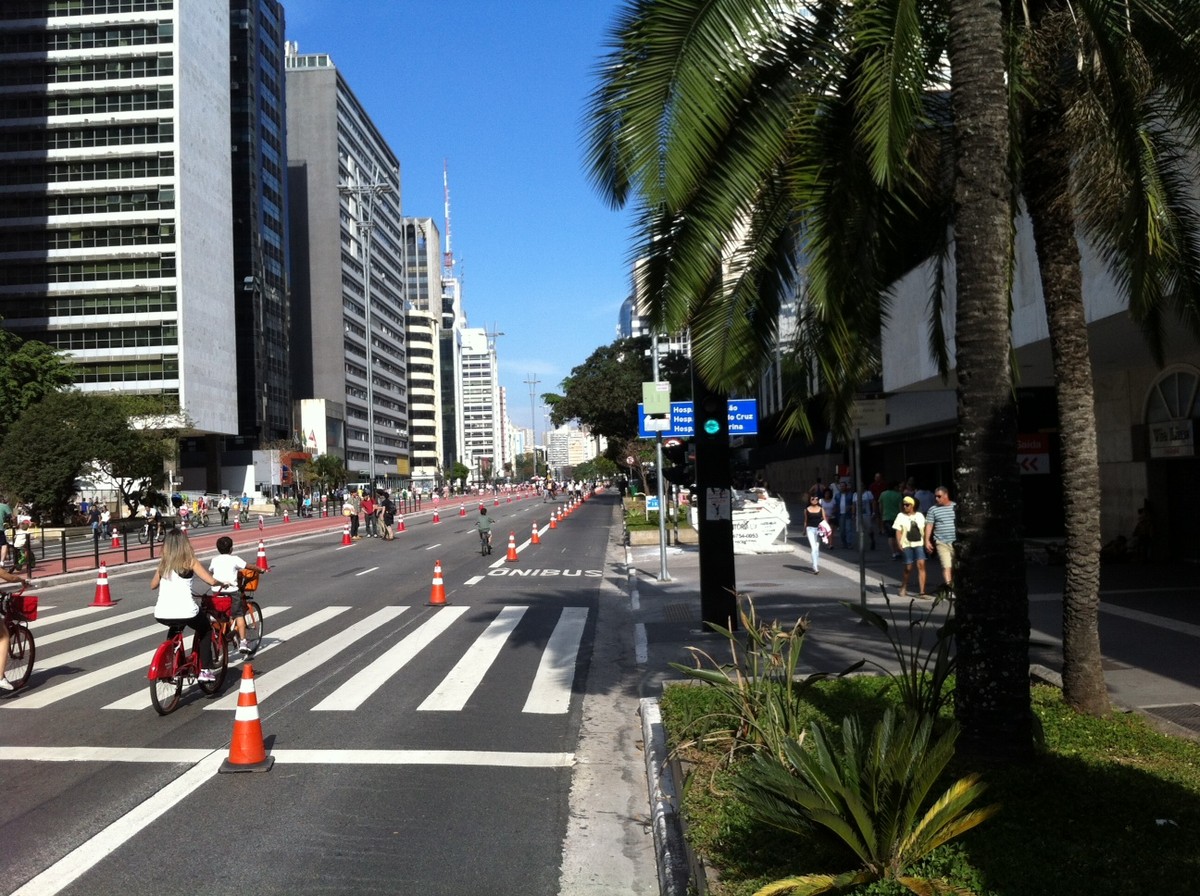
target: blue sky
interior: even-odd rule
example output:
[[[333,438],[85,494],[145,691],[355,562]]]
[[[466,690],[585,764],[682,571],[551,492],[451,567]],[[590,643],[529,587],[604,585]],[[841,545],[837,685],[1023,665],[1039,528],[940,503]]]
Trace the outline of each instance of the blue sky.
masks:
[[[470,325],[505,333],[497,342],[501,382],[508,390],[510,415],[518,426],[531,426],[529,375],[537,378],[539,437],[546,425],[539,394],[558,391],[561,380],[596,348],[614,340],[619,307],[629,293],[630,211],[613,211],[591,184],[584,167],[584,120],[588,99],[597,82],[595,71],[620,5],[616,0],[432,0],[285,0],[288,40],[298,41],[300,53],[328,53],[401,161],[402,208],[406,215],[435,218],[444,238],[443,161],[449,166],[452,248],[464,281],[464,305]]]

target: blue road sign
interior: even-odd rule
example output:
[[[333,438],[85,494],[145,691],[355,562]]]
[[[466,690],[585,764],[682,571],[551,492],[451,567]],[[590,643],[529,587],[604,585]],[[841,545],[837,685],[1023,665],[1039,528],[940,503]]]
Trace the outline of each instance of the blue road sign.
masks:
[[[645,414],[642,403],[638,404],[638,417],[639,437],[651,438],[660,431],[664,438],[686,438],[695,435],[695,417],[692,401],[671,402],[671,412],[665,423],[667,428],[663,428],[655,419]],[[728,432],[732,436],[757,435],[757,399],[728,399]]]

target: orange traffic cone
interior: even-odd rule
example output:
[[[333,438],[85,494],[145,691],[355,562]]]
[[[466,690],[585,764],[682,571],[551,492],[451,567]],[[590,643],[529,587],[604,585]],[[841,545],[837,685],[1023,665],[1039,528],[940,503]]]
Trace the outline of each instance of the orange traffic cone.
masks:
[[[286,523],[290,522],[289,512],[285,509],[283,513],[283,522]]]
[[[257,559],[257,568],[261,571],[269,571],[269,566],[267,560],[264,541],[260,539],[258,546]]]
[[[262,772],[270,770],[275,758],[266,754],[261,725],[258,713],[252,666],[248,661],[243,669],[229,755],[219,769],[219,773],[243,772]]]
[[[497,506],[496,507],[500,506],[500,502],[498,496],[494,498],[494,501],[493,506]]]
[[[240,517],[240,513],[236,513],[234,517],[233,524],[233,530],[241,530]]]
[[[399,514],[397,519],[397,523],[396,532],[402,532],[406,530],[403,514]]]
[[[519,559],[515,545],[515,533],[510,530],[506,559],[507,562],[515,562]]]
[[[118,549],[121,547],[121,543],[120,536],[117,530],[114,527],[112,534],[112,538],[111,547],[114,549]]]
[[[466,515],[465,507],[465,503],[460,503],[460,510],[459,517],[465,517]]]
[[[540,544],[540,540],[538,527],[536,523],[532,523],[532,530],[531,541],[530,543],[535,545]]]
[[[344,546],[353,544],[350,533],[350,527],[349,523],[345,523],[343,531],[342,544]]]
[[[550,516],[549,529],[557,529],[556,515],[552,512]]]
[[[111,595],[105,562],[101,561],[98,574],[95,595],[91,606],[96,607],[109,607],[114,605]]]
[[[435,565],[432,582],[431,594],[428,606],[441,606],[446,604],[445,590],[442,575],[442,568],[439,561],[435,561]]]
[[[435,508],[433,512],[433,516],[432,521],[435,524],[440,523],[440,516],[439,511]]]

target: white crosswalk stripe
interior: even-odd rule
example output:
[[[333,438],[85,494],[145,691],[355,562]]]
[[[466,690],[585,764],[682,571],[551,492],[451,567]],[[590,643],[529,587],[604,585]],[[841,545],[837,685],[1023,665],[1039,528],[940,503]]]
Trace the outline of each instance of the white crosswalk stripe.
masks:
[[[332,692],[315,695],[312,711],[353,711],[361,708],[376,695],[394,685],[402,671],[421,655],[421,668],[455,659],[427,649],[441,643],[466,644],[448,672],[417,706],[418,711],[460,712],[469,708],[479,688],[511,644],[515,632],[529,621],[544,630],[555,619],[535,669],[528,663],[529,686],[522,712],[532,714],[564,714],[569,712],[581,645],[589,613],[585,607],[506,606],[480,621],[477,607],[446,605],[429,614],[392,644],[390,639],[377,655],[370,646],[356,650],[354,645],[396,620],[411,607],[390,605],[359,619],[349,606],[326,606],[280,627],[276,621],[292,607],[267,605],[263,610],[267,631],[255,658],[282,649],[281,666],[256,671],[255,692],[260,705],[316,671],[328,676]],[[135,625],[146,618],[147,609],[92,618],[92,607],[55,614],[44,612],[35,627],[38,651],[31,685],[15,698],[0,702],[0,711],[45,709],[102,687],[124,682],[131,690],[101,707],[107,710],[150,711],[145,675],[155,645],[165,632],[162,624]],[[205,710],[235,710],[238,688],[226,688],[221,698],[201,704]],[[133,624],[133,628],[88,644],[95,633]],[[468,645],[462,638],[460,626],[483,627]],[[73,641],[82,646],[59,653],[47,647]],[[231,669],[242,661],[230,656]],[[528,637],[516,643],[527,649]]]

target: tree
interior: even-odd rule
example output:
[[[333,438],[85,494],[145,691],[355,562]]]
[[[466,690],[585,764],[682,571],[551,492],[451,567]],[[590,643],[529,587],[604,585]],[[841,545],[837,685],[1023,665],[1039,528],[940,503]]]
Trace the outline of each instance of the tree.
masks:
[[[335,454],[326,453],[315,456],[308,466],[307,474],[309,481],[315,485],[322,494],[328,494],[344,486],[348,480],[344,459]]]
[[[5,437],[12,422],[29,407],[37,403],[48,394],[66,389],[74,382],[73,366],[47,344],[32,340],[24,340],[8,330],[0,330],[0,406],[5,407],[5,414],[0,419],[0,441]]]
[[[63,523],[81,477],[101,476],[114,483],[130,511],[164,481],[164,461],[173,453],[173,441],[159,432],[139,429],[131,425],[128,413],[130,405],[123,397],[71,391],[50,393],[15,420],[0,447],[0,464],[5,488],[57,524]]]
[[[1007,299],[1011,195],[1004,165],[1008,143],[1006,105],[995,106],[994,88],[1005,76],[999,0],[980,4],[954,0],[948,22],[942,4],[813,2],[782,6],[767,0],[643,0],[631,4],[618,23],[602,83],[593,96],[590,163],[595,181],[614,204],[639,203],[641,293],[648,298],[652,323],[667,329],[690,327],[694,362],[709,385],[732,388],[751,383],[774,348],[779,307],[798,292],[799,259],[806,260],[807,300],[824,331],[821,373],[836,423],[846,428],[851,395],[878,363],[876,341],[892,280],[936,249],[946,222],[928,202],[929,184],[953,182],[939,167],[945,130],[929,126],[928,99],[945,81],[939,65],[950,32],[955,112],[995,141],[988,155],[974,133],[958,145],[958,197],[959,367],[969,380],[959,402],[979,399],[960,426],[960,473],[969,494],[963,506],[971,573],[960,579],[960,599],[967,608],[986,608],[997,625],[969,627],[967,679],[960,679],[964,743],[1018,754],[1030,749],[1028,671],[1013,677],[1013,660],[1028,648],[1028,627],[1018,543],[1011,529],[973,551],[987,522],[970,516],[991,511],[993,493],[1015,479],[1015,415],[1008,372]],[[981,324],[980,331],[964,332],[964,319]],[[792,419],[806,426],[800,406]]]
[[[642,383],[652,381],[652,363],[649,353],[651,346],[650,337],[644,336],[619,340],[596,349],[583,364],[577,365],[562,382],[562,395],[547,394],[542,397],[551,410],[551,421],[558,427],[575,419],[590,430],[594,436],[614,440],[636,439],[638,435],[637,406],[642,399]],[[660,375],[672,384],[672,400],[685,400],[691,395],[687,380],[687,361],[676,353],[660,358]]]

